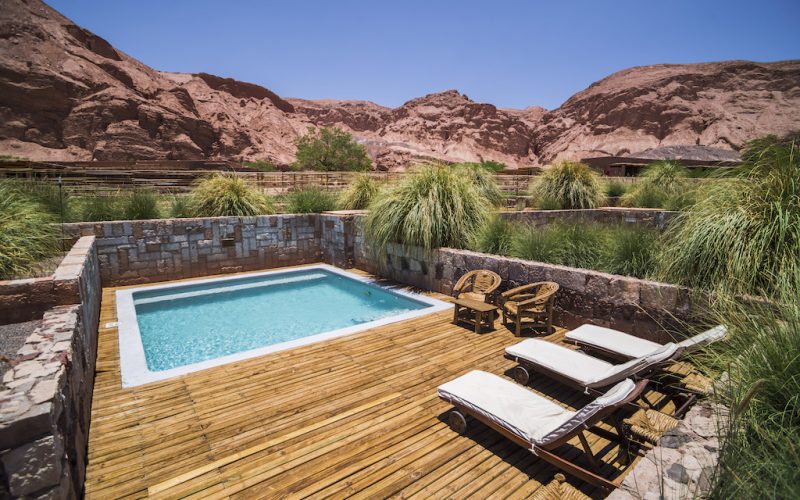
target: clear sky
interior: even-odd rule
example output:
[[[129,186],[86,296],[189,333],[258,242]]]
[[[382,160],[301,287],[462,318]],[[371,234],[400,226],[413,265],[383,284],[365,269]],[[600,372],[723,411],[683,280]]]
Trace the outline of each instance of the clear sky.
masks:
[[[800,0],[702,0],[650,1],[572,0],[538,1],[406,0],[402,1],[360,0],[296,1],[216,0],[48,0],[49,4],[78,24],[109,40],[115,47],[159,70],[209,73],[259,84],[285,97],[363,99],[394,107],[412,98],[453,88],[480,102],[519,108],[535,104],[554,109],[576,92],[615,71],[638,65],[743,59],[769,61],[800,58]]]

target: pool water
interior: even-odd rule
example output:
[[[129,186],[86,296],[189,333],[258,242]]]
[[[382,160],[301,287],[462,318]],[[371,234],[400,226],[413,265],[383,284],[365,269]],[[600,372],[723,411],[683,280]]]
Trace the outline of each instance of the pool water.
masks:
[[[134,291],[132,295],[136,318],[147,367],[151,371],[162,371],[228,355],[366,323],[401,314],[428,308],[433,305],[375,285],[320,268],[267,274],[239,279],[214,280],[202,284],[174,286],[152,290]]]

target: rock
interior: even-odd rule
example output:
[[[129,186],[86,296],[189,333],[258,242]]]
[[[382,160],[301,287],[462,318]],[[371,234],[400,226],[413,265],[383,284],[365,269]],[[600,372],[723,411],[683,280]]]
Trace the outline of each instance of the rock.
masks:
[[[15,496],[24,496],[50,486],[54,486],[59,484],[62,470],[61,451],[57,442],[51,435],[47,437],[12,450],[2,455],[0,459],[6,472],[10,493]]]
[[[781,135],[800,128],[800,96],[795,87],[800,78],[800,61],[765,63],[738,61],[684,65],[660,65],[632,68],[613,74],[575,95],[551,112],[534,105],[518,111],[475,102],[455,90],[429,94],[392,109],[365,101],[285,99],[259,85],[204,73],[190,74],[157,71],[121,52],[107,41],[69,21],[39,0],[5,0],[0,15],[0,63],[0,152],[40,160],[233,159],[267,159],[281,165],[293,162],[296,140],[311,126],[338,126],[351,132],[373,158],[376,170],[402,170],[412,163],[431,159],[451,162],[493,160],[515,167],[542,165],[557,159],[627,153],[672,147],[711,147],[731,151],[750,139],[772,133]]]
[[[675,481],[686,484],[689,481],[690,477],[686,469],[683,465],[679,464],[672,464],[667,468],[666,472],[668,476]]]

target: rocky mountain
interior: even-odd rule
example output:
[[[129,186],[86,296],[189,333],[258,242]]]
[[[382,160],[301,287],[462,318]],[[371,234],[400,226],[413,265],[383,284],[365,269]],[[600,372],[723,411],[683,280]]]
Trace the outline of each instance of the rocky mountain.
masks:
[[[365,101],[349,101],[286,99],[261,86],[208,74],[182,74],[157,71],[118,50],[103,39],[78,26],[38,0],[4,0],[0,5],[0,153],[37,159],[127,160],[134,159],[267,159],[287,165],[294,157],[296,139],[310,126],[335,125],[349,130],[368,150],[380,169],[397,169],[422,158],[455,161],[497,160],[514,167],[541,164],[557,159],[625,153],[667,146],[706,146],[734,150],[754,136],[800,130],[800,60],[774,63],[733,62],[639,67],[615,73],[574,96],[557,109],[548,111],[535,105],[522,110],[500,109],[490,104],[477,103],[454,90],[419,97],[393,109]]]

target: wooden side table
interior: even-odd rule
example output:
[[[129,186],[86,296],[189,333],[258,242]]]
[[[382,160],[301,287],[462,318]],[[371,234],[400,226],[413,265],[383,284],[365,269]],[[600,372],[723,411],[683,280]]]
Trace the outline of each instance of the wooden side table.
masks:
[[[454,300],[454,309],[453,324],[457,324],[461,321],[474,325],[475,333],[480,333],[481,328],[484,324],[493,330],[497,311],[497,306],[489,303],[464,298]]]

